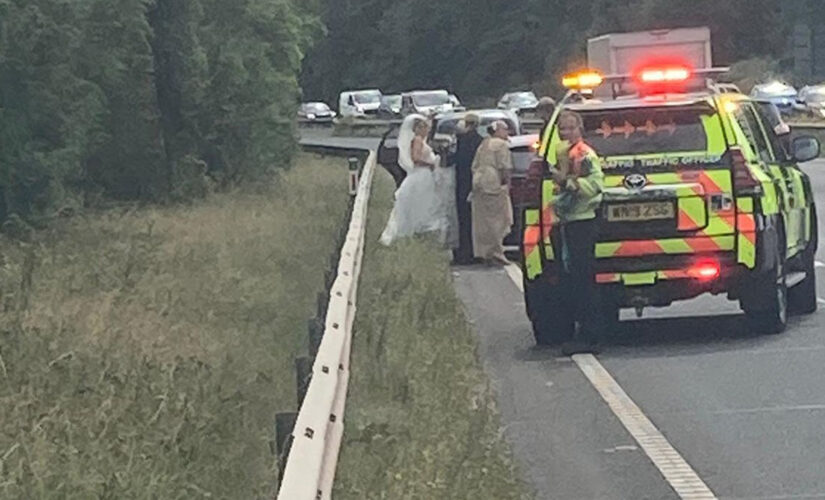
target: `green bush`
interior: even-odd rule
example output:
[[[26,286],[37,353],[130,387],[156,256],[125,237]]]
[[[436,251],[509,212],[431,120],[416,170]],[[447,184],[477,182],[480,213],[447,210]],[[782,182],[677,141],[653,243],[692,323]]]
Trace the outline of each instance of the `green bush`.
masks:
[[[179,181],[201,183],[200,172],[192,178],[191,167],[201,165],[224,188],[272,175],[276,165],[288,164],[295,151],[293,123],[300,92],[297,81],[303,54],[320,31],[313,9],[292,0],[95,0],[72,2],[65,0],[5,0],[0,5],[0,222],[13,213],[28,219],[54,215],[69,206],[75,208],[101,195],[128,200],[162,200],[203,193],[200,187],[178,185]]]

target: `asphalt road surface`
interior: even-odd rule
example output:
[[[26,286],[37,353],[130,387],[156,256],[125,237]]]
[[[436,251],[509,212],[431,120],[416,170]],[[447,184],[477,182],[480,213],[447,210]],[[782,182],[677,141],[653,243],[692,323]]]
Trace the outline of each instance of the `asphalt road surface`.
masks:
[[[377,149],[380,139],[378,138],[337,137],[332,136],[332,128],[302,129],[300,132],[300,143],[303,145],[319,145],[333,147],[350,148]]]
[[[632,312],[623,312],[623,335],[591,360],[610,374],[616,383],[598,388],[608,394],[623,391],[672,448],[653,451],[653,459],[622,419],[634,411],[616,411],[584,373],[584,358],[573,361],[555,350],[535,348],[520,291],[507,271],[464,267],[456,270],[455,285],[481,341],[481,355],[496,389],[507,436],[525,478],[540,499],[648,499],[703,498],[702,489],[681,481],[696,479],[719,499],[825,499],[825,305],[814,315],[792,318],[785,334],[759,337],[748,332],[737,304],[720,297],[705,296],[662,309],[648,309],[641,320]],[[820,242],[825,239],[825,161],[816,161],[803,167],[811,176],[820,209]],[[682,459],[690,469],[665,475],[653,462],[657,452],[659,462],[672,463]],[[818,266],[819,296],[825,299],[825,267]],[[818,261],[825,262],[825,245],[820,246]]]
[[[759,337],[748,332],[737,304],[720,297],[705,296],[662,309],[648,309],[640,320],[631,312],[623,312],[623,336],[605,347],[597,357],[565,358],[556,350],[535,348],[520,292],[510,271],[469,268],[455,269],[455,285],[480,340],[480,354],[497,393],[505,433],[525,480],[532,486],[538,499],[635,499],[708,498],[780,500],[825,498],[825,300],[816,314],[792,318],[785,334]],[[820,210],[820,241],[825,241],[825,159],[803,166],[811,177]],[[377,147],[377,140],[332,138],[323,131],[310,131],[301,141],[353,147]],[[646,427],[637,421],[646,421],[662,438],[642,448],[639,437]],[[610,382],[598,384],[586,377],[585,369],[605,369]],[[819,296],[825,299],[825,266],[818,266]],[[817,259],[825,263],[825,245],[820,246]]]

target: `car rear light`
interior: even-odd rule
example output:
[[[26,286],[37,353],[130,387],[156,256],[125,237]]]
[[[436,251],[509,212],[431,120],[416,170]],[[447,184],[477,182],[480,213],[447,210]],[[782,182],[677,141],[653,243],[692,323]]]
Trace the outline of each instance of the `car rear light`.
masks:
[[[761,187],[761,183],[755,178],[741,149],[737,147],[731,147],[730,151],[733,174],[733,178],[734,190],[738,193],[757,192]]]
[[[703,261],[697,263],[687,270],[690,277],[699,281],[712,281],[720,277],[721,271],[719,263],[714,260],[709,260]]]

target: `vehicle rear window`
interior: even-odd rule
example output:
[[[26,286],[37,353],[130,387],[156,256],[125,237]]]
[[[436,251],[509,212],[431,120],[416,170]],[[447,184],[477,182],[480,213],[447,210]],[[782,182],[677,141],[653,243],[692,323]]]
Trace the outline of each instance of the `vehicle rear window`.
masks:
[[[511,120],[501,116],[482,116],[480,119],[480,124],[478,130],[479,134],[485,137],[488,135],[487,129],[494,121],[501,120],[505,121],[508,125],[510,135],[518,135],[518,126]],[[451,118],[439,121],[436,127],[436,133],[454,135],[457,133],[457,129],[460,118]]]
[[[630,156],[663,153],[706,151],[708,146],[708,142],[702,119],[703,115],[709,115],[715,112],[707,108],[646,108],[642,109],[593,111],[582,113],[585,131],[585,140],[601,157]]]
[[[536,153],[528,147],[511,148],[513,165],[515,174],[526,173],[532,161],[537,158]]]

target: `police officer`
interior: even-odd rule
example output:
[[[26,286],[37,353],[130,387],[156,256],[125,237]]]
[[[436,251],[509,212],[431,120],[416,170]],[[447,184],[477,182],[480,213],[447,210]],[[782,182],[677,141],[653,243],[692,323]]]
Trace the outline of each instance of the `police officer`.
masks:
[[[573,340],[562,345],[564,355],[595,351],[603,332],[598,291],[595,279],[595,250],[598,234],[597,210],[601,202],[604,183],[604,177],[597,154],[583,141],[583,122],[581,116],[571,111],[563,111],[558,118],[558,127],[564,150],[558,151],[559,165],[565,164],[564,168],[553,169],[551,173],[558,193],[555,206],[560,223],[561,238],[556,239],[563,269],[561,274],[562,286],[570,303],[568,308],[577,324],[576,334]]]

